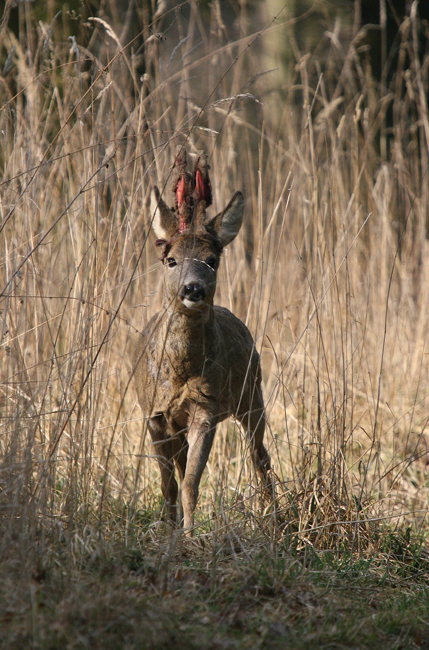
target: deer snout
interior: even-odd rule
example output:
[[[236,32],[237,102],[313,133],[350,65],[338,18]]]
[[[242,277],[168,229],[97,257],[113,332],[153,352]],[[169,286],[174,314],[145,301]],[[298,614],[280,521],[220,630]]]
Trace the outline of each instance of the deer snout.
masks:
[[[183,286],[180,291],[180,296],[182,300],[187,307],[191,307],[200,304],[204,300],[206,296],[206,292],[205,288],[201,285],[197,283],[191,283]]]

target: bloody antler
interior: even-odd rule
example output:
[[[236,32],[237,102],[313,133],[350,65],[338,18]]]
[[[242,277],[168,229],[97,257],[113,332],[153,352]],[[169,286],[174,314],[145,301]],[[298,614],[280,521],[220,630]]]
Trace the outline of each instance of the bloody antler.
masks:
[[[210,167],[207,154],[202,150],[199,152],[194,164],[194,184],[195,188],[194,193],[194,199],[197,203],[201,201],[205,201],[205,206],[208,207],[212,204],[212,189],[208,171]]]
[[[172,179],[171,186],[175,196],[175,209],[179,216],[179,231],[181,232],[189,226],[192,218],[192,212],[193,202],[192,198],[193,186],[193,180],[192,176],[187,170],[187,157],[186,150],[180,144],[176,149],[176,154],[172,169]]]
[[[209,171],[208,157],[204,151],[200,150],[194,164],[194,168],[192,176],[187,170],[187,156],[186,151],[183,146],[179,145],[176,149],[175,159],[172,168],[172,173],[171,188],[175,196],[174,210],[179,215],[179,232],[182,232],[190,225],[195,213],[197,221],[204,220],[205,214],[205,209],[212,204],[212,190],[209,175]]]

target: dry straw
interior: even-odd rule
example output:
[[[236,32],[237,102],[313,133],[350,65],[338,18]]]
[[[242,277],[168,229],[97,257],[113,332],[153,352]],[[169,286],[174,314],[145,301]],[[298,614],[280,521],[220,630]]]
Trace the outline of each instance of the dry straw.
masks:
[[[159,307],[161,275],[147,208],[150,185],[166,183],[174,146],[184,142],[192,153],[203,147],[210,155],[216,213],[235,189],[242,187],[247,198],[244,231],[224,254],[216,299],[247,323],[261,352],[268,419],[268,444],[278,482],[277,508],[262,511],[243,436],[233,421],[219,428],[203,483],[200,500],[201,534],[231,534],[239,544],[243,535],[263,534],[273,541],[318,548],[373,547],[375,521],[395,524],[402,518],[426,528],[427,480],[429,254],[427,242],[428,186],[427,57],[419,58],[420,19],[415,11],[401,24],[398,62],[378,84],[372,75],[363,31],[358,28],[341,43],[327,33],[317,54],[301,53],[292,36],[296,20],[287,22],[281,13],[249,35],[244,13],[238,19],[235,40],[227,40],[216,2],[207,10],[185,3],[130,40],[113,19],[91,17],[80,39],[68,40],[70,24],[65,13],[48,25],[36,24],[17,36],[3,23],[1,59],[8,64],[0,85],[1,180],[0,315],[0,497],[3,552],[19,537],[23,545],[43,534],[59,539],[67,531],[74,563],[93,552],[110,531],[127,539],[131,529],[141,543],[159,535],[162,514],[158,470],[146,436],[131,376],[131,355],[137,332]],[[282,87],[273,86],[268,41],[278,33],[290,36],[291,59],[282,61]],[[23,3],[18,11],[30,21],[29,6]]]

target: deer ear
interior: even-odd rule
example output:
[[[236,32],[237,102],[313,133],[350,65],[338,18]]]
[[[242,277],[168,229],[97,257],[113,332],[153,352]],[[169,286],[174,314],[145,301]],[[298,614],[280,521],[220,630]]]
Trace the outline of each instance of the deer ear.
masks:
[[[154,186],[151,193],[150,209],[152,221],[152,226],[158,239],[164,239],[168,240],[179,230],[179,220],[172,210],[168,207],[162,198],[157,186]]]
[[[206,226],[215,231],[222,245],[225,246],[229,244],[237,235],[241,227],[243,218],[244,206],[244,195],[240,192],[236,192],[225,209],[211,220]]]

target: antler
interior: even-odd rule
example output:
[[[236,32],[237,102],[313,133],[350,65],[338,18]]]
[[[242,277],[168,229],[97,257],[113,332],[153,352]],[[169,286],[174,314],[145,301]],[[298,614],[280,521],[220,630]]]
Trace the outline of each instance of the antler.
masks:
[[[176,153],[172,168],[172,177],[171,186],[172,190],[175,195],[175,210],[179,216],[179,232],[181,232],[189,226],[192,219],[192,211],[193,203],[192,199],[193,183],[192,175],[187,170],[187,154],[185,148],[180,145],[176,149]]]
[[[212,189],[208,171],[210,167],[207,154],[202,150],[200,150],[194,164],[193,175],[187,171],[187,154],[185,148],[180,144],[176,149],[175,158],[172,167],[172,173],[171,188],[175,196],[175,200],[174,209],[179,218],[179,232],[183,232],[194,221],[196,226],[203,223],[205,219],[205,209],[212,204]]]
[[[212,189],[208,171],[210,167],[207,154],[202,150],[200,150],[194,164],[194,183],[195,187],[194,194],[194,198],[197,202],[204,201],[206,206],[209,207],[212,203]]]

